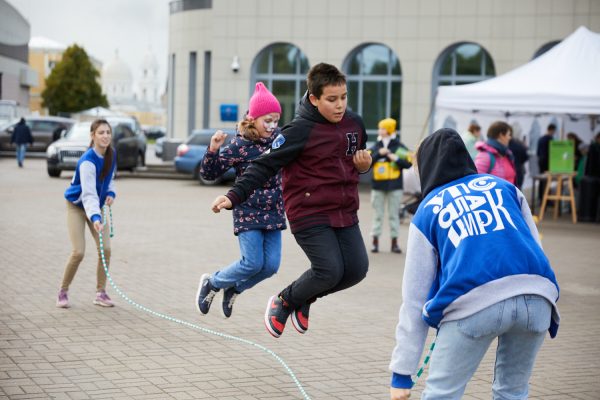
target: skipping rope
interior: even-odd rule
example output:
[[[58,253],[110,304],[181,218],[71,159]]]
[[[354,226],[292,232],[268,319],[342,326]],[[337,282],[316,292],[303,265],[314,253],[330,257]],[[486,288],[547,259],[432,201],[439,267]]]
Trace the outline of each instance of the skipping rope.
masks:
[[[103,268],[112,288],[125,300],[131,305],[143,311],[156,317],[188,327],[202,332],[208,334],[242,343],[259,349],[273,357],[281,364],[296,386],[305,400],[310,400],[309,396],[304,388],[292,370],[281,357],[271,350],[264,346],[246,339],[223,333],[200,326],[150,309],[130,299],[114,282],[108,270],[104,252],[103,234],[99,231],[99,245]],[[110,237],[114,236],[112,217],[112,209],[108,207],[110,211]],[[106,207],[103,208],[103,221],[106,225]]]
[[[114,282],[108,270],[104,252],[103,236],[102,232],[99,232],[99,245],[103,268],[109,282],[113,289],[126,301],[131,305],[140,310],[159,318],[185,326],[199,331],[208,334],[238,342],[257,348],[268,354],[280,363],[295,384],[305,400],[311,399],[306,391],[293,371],[281,357],[273,351],[264,346],[249,340],[203,327],[150,309],[130,299]],[[419,369],[413,382],[414,387],[423,373],[430,359],[435,346],[435,339],[434,339],[420,369]],[[112,212],[112,207],[105,206],[103,209],[103,223],[106,224],[107,219],[106,210],[108,207],[110,218],[109,217],[110,237],[114,236]]]

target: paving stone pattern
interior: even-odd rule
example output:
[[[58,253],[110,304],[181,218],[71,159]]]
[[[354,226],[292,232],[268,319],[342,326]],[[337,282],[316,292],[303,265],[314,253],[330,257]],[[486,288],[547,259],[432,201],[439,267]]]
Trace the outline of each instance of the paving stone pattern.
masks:
[[[117,305],[111,310],[92,305],[95,289],[95,249],[88,233],[85,258],[69,292],[72,307],[67,310],[55,308],[56,295],[70,250],[66,226],[65,201],[62,196],[72,174],[56,179],[47,177],[44,159],[26,159],[24,169],[17,168],[14,158],[0,158],[0,399],[303,399],[301,393],[280,364],[270,355],[252,346],[214,336],[152,316],[133,307],[108,288]],[[312,399],[387,399],[390,376],[387,369],[401,297],[401,285],[404,256],[388,253],[389,236],[381,237],[383,253],[370,256],[370,273],[360,285],[317,302],[311,309],[309,332],[300,336],[289,323],[281,339],[273,339],[264,329],[263,314],[268,298],[288,284],[307,268],[307,261],[288,230],[283,235],[283,262],[278,274],[238,297],[232,317],[226,321],[220,314],[220,293],[209,315],[200,317],[193,302],[199,277],[235,260],[239,256],[238,243],[232,233],[231,213],[216,215],[210,211],[210,202],[227,188],[201,186],[195,181],[140,179],[123,174],[117,181],[118,196],[113,209],[115,233],[111,269],[116,284],[133,300],[158,312],[211,329],[247,339],[273,350],[288,364]],[[597,339],[600,322],[600,225],[570,223],[568,215],[555,222],[549,217],[541,226],[544,247],[557,273],[562,290],[559,304],[563,320],[557,339],[544,342],[531,381],[530,398],[549,400],[570,399],[591,400],[600,398],[600,346]],[[465,399],[490,399],[494,360],[492,347],[466,390]],[[361,228],[367,241],[372,215],[367,187],[361,189]],[[405,244],[409,224],[402,224],[400,243]],[[424,385],[421,381],[412,394],[417,399]]]

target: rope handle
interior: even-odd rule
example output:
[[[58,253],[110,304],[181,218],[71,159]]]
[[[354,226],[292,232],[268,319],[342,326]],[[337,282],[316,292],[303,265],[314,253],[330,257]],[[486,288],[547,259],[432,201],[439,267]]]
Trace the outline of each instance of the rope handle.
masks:
[[[110,233],[109,237],[112,238],[114,235],[112,208],[111,206],[104,205],[103,208],[102,212],[103,216],[103,225],[106,225],[107,219],[107,207],[109,211],[109,223]]]

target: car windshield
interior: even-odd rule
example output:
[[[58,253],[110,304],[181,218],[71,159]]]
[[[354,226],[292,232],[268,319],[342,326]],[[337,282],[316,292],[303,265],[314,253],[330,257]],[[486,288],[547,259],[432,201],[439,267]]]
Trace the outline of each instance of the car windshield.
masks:
[[[82,139],[90,139],[90,129],[91,123],[78,123],[73,125],[66,135],[66,137],[73,140]]]

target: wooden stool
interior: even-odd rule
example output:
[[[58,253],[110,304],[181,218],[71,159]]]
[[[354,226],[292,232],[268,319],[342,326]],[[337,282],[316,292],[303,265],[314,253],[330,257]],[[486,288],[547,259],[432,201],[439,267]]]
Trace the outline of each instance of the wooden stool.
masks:
[[[571,205],[572,220],[575,225],[577,222],[577,216],[574,193],[573,180],[574,176],[576,176],[576,172],[568,173],[554,173],[546,172],[547,177],[546,186],[541,206],[539,221],[543,220],[546,207],[548,200],[554,200],[555,202],[554,206],[553,219],[557,220],[561,200],[569,200]],[[569,188],[569,195],[562,195],[562,188],[565,180]],[[555,179],[557,183],[556,194],[550,194],[552,183]]]

